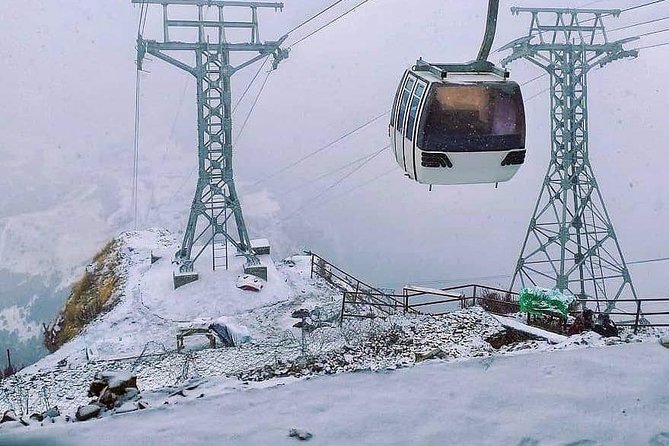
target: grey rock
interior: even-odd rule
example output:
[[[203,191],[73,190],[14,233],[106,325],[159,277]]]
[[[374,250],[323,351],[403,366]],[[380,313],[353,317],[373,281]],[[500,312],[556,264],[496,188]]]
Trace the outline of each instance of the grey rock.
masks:
[[[101,407],[97,405],[90,404],[85,406],[81,406],[77,409],[76,416],[77,421],[85,421],[98,416],[101,411]]]
[[[44,417],[55,418],[60,416],[60,411],[58,407],[56,406],[50,408],[46,411],[43,414]]]
[[[19,418],[13,410],[8,410],[2,415],[4,416],[0,419],[0,423],[3,423],[13,421],[19,421]]]
[[[289,432],[289,437],[297,438],[298,439],[302,441],[306,441],[310,440],[313,436],[311,433],[305,430],[301,429],[292,428]]]

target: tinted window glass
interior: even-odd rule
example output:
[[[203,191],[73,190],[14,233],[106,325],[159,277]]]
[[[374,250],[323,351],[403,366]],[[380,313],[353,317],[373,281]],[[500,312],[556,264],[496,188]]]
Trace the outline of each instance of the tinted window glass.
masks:
[[[418,108],[426,88],[425,84],[419,83],[416,88],[412,97],[411,103],[410,105],[406,131],[406,136],[409,140],[413,140],[413,136],[415,125],[416,118],[418,113]]]
[[[401,132],[404,127],[404,119],[406,115],[406,110],[409,99],[415,83],[415,78],[409,77],[405,85],[404,90],[402,94],[402,98],[398,115],[398,120],[396,125],[396,129]]]
[[[425,150],[454,151],[487,151],[515,149],[525,147],[525,122],[522,98],[518,85],[512,82],[489,82],[485,83],[459,85],[453,84],[446,84],[432,90],[429,100],[429,109],[421,125],[420,147]]]
[[[393,104],[393,108],[391,116],[391,126],[395,126],[397,121],[398,106],[399,104],[401,94],[403,90],[404,83],[407,77],[406,73],[402,79],[398,87]]]

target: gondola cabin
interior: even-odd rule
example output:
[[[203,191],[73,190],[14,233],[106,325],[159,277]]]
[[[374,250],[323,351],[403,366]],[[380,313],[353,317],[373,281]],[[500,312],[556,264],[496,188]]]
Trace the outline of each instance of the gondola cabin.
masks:
[[[415,66],[405,72],[396,94],[390,122],[390,137],[396,160],[410,177],[420,183],[434,185],[443,185],[504,182],[511,179],[525,160],[525,121],[523,101],[519,85],[495,73],[475,73],[469,72],[441,73],[437,70],[425,70]]]

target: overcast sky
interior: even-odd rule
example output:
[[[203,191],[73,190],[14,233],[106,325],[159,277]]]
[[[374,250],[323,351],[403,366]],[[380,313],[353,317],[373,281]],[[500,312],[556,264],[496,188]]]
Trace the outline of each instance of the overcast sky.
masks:
[[[399,168],[362,187],[357,187],[396,167],[391,152],[386,152],[329,191],[322,193],[346,172],[316,182],[312,179],[388,144],[386,118],[285,173],[259,185],[258,181],[389,109],[402,71],[419,57],[442,62],[468,61],[476,55],[484,23],[486,1],[438,0],[372,0],[347,17],[295,46],[276,72],[271,74],[235,150],[236,176],[252,237],[269,236],[283,253],[306,247],[335,260],[341,267],[381,286],[438,279],[455,280],[512,273],[548,161],[550,148],[548,94],[527,101],[528,160],[513,180],[498,187],[487,185],[427,188],[405,178]],[[30,0],[0,3],[0,98],[0,232],[0,267],[29,270],[47,257],[50,265],[81,266],[105,240],[132,226],[130,208],[135,80],[135,44],[138,10],[127,1]],[[591,74],[589,88],[591,159],[623,249],[629,261],[669,255],[669,237],[665,229],[669,214],[666,174],[669,105],[666,74],[669,46],[643,50],[639,59],[618,61]],[[196,146],[194,85],[187,75],[157,60],[150,60],[142,77],[140,226],[167,226],[176,232],[183,230],[195,183]],[[627,7],[641,1],[503,1],[496,47],[527,33],[528,17],[512,17],[510,6],[560,6]],[[284,12],[261,15],[261,38],[273,40],[331,0],[286,0]],[[632,267],[633,278],[641,295],[663,294],[667,263]],[[610,28],[669,15],[669,2],[607,19]],[[537,76],[540,70],[520,60],[509,67],[519,83]],[[236,134],[257,92],[258,81],[234,117]],[[233,88],[238,96],[257,67],[248,68],[237,76]],[[610,38],[619,38],[664,27],[659,24],[615,32]],[[528,85],[523,94],[529,98],[549,85],[546,78]],[[628,45],[633,47],[669,41],[665,33]],[[291,43],[325,21],[326,17],[290,38]],[[158,22],[150,15],[146,34],[155,33]],[[484,281],[508,286],[509,278],[500,278]]]

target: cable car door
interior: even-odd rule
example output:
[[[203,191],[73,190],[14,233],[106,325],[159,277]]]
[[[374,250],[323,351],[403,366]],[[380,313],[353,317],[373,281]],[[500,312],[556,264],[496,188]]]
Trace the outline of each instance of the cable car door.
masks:
[[[398,161],[405,171],[409,172],[407,163],[408,161],[405,146],[404,130],[407,116],[407,110],[416,82],[416,77],[412,75],[407,75],[403,86],[397,113],[397,117],[394,128],[394,146],[397,152],[396,154]]]
[[[417,147],[418,121],[423,104],[426,96],[427,82],[418,79],[407,105],[407,113],[406,122],[404,128],[403,146],[406,165],[405,169],[413,179],[417,179],[416,162],[420,162],[420,154],[417,154]]]

